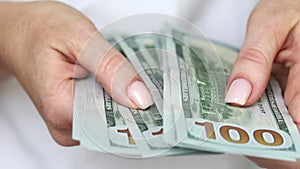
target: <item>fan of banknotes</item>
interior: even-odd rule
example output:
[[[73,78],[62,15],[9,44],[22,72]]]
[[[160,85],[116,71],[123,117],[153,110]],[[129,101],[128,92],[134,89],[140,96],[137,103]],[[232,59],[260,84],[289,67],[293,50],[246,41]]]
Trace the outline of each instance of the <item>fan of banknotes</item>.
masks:
[[[76,80],[73,122],[73,139],[79,140],[81,145],[89,149],[128,157],[139,158],[158,156],[196,154],[225,153],[293,161],[300,157],[300,138],[297,128],[287,110],[284,103],[278,82],[272,76],[263,95],[254,106],[240,108],[224,104],[224,94],[226,83],[238,50],[223,44],[210,41],[202,37],[179,30],[166,28],[160,33],[147,33],[131,35],[118,34],[106,35],[107,39],[131,62],[151,92],[155,104],[145,110],[138,110],[127,108],[114,102],[92,75],[84,79]]]

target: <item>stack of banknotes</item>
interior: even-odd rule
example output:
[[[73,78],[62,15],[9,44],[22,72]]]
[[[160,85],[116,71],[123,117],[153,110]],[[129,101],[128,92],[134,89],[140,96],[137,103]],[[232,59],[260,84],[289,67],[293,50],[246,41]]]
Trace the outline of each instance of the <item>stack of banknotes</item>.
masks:
[[[145,110],[137,110],[128,108],[118,104],[108,95],[92,74],[85,79],[75,80],[75,93],[73,123],[73,139],[79,140],[81,145],[96,151],[111,153],[122,156],[137,158],[143,158],[157,156],[196,154],[225,153],[293,161],[300,157],[300,138],[297,128],[288,112],[283,100],[281,90],[277,81],[272,76],[264,93],[255,105],[248,107],[235,107],[224,103],[225,88],[233,63],[237,55],[238,50],[223,44],[210,41],[202,37],[175,29],[167,28],[160,33],[147,33],[131,35],[113,34],[106,37],[133,65],[151,92],[155,104]]]

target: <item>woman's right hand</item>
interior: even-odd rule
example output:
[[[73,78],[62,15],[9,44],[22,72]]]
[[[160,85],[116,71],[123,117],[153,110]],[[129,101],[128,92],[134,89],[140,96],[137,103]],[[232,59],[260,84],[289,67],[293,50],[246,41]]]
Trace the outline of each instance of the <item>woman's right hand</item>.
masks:
[[[7,2],[0,2],[0,65],[2,64],[15,75],[32,100],[41,115],[45,121],[52,136],[59,144],[68,146],[78,144],[72,138],[73,88],[74,78],[83,78],[91,71],[96,77],[96,78],[110,95],[118,102],[128,107],[145,109],[153,103],[149,91],[141,80],[132,66],[128,61],[103,38],[91,21],[78,11],[64,4],[52,1],[51,2],[42,1],[38,2],[15,3]],[[74,72],[75,65],[77,70]]]

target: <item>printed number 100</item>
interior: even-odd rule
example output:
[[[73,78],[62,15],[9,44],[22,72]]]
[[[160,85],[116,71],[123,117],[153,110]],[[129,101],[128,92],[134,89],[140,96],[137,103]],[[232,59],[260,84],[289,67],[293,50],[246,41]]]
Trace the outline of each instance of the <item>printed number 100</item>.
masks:
[[[231,143],[242,144],[248,143],[249,141],[249,134],[243,129],[238,127],[227,125],[225,125],[220,127],[218,131],[222,138]],[[260,144],[267,146],[279,146],[283,144],[283,138],[278,132],[270,130],[264,129],[258,129],[260,130],[255,130],[253,133],[253,138]],[[211,139],[216,140],[216,136],[215,129],[213,125],[213,123],[209,122],[199,123],[201,122],[195,122],[196,125],[205,127],[206,135],[209,139]],[[231,129],[232,130],[239,134],[239,139],[234,139],[230,134]],[[264,134],[268,134],[272,136],[274,141],[270,142],[265,140]]]

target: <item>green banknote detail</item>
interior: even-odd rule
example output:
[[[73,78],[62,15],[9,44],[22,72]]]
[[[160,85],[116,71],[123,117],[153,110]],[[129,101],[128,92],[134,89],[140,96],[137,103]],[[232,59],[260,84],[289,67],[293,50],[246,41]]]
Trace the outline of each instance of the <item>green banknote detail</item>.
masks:
[[[112,101],[111,97],[105,92],[99,83],[95,81],[95,77],[90,75],[86,79],[76,80],[75,90],[74,111],[74,125],[73,132],[78,140],[84,145],[89,148],[93,150],[108,152],[115,154],[125,155],[130,156],[138,156],[141,154],[137,146],[136,146],[128,128],[125,123],[125,122],[119,111],[118,107],[116,103]]]
[[[193,93],[193,89],[182,89],[182,99],[181,103],[184,109],[184,115],[186,122],[186,127],[187,137],[179,144],[185,147],[215,151],[219,151],[272,158],[291,159],[296,159],[299,155],[299,149],[295,147],[299,139],[299,135],[296,128],[283,103],[279,86],[273,78],[271,80],[266,90],[266,92],[256,104],[250,107],[242,108],[233,107],[224,103],[224,93],[225,89],[223,84],[228,76],[237,52],[229,48],[226,51],[224,46],[215,43],[212,48],[210,42],[183,34],[174,33],[174,43],[178,56],[178,64],[187,64],[192,73],[188,74],[189,70],[185,69],[179,69],[181,76],[187,76],[191,75],[196,78],[180,77],[181,86],[193,86],[188,84],[198,84],[199,97],[191,98],[188,100],[200,100],[198,112],[194,112],[190,103],[186,104],[186,99],[184,95],[188,96],[185,92]],[[216,56],[220,57],[222,64],[214,63],[212,59]],[[274,152],[281,156],[274,157]],[[182,42],[175,38],[179,38],[184,41]],[[260,154],[255,153],[260,150]],[[281,106],[277,106],[279,102]],[[288,131],[293,130],[293,132]]]
[[[155,102],[148,110],[137,110],[124,107],[116,103],[112,99],[95,80],[93,76],[84,79],[76,80],[73,123],[73,138],[81,141],[81,145],[96,151],[107,152],[134,157],[149,157],[156,156],[203,153],[203,151],[227,153],[268,158],[286,160],[294,160],[299,158],[299,146],[300,140],[298,130],[284,104],[278,82],[272,77],[263,95],[253,106],[241,108],[235,107],[224,103],[225,87],[234,61],[237,55],[238,50],[216,42],[209,41],[201,37],[168,27],[161,34],[149,33],[131,36],[115,34],[106,38],[126,57],[136,69],[142,79],[150,90]]]

